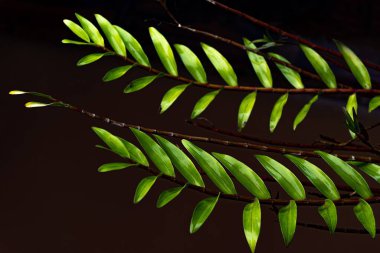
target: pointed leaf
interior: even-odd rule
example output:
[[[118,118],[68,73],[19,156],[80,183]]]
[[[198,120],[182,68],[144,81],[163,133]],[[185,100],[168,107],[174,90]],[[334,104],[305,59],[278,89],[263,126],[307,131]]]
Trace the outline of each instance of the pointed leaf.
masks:
[[[81,25],[88,35],[91,40],[92,41],[96,44],[101,46],[104,47],[104,40],[96,26],[91,23],[90,21],[79,14],[77,13],[75,13],[75,14]]]
[[[380,184],[380,165],[372,163],[368,163],[355,161],[349,161],[350,164],[355,166],[368,175],[375,180]]]
[[[369,110],[367,111],[371,112],[380,106],[380,96],[375,96],[377,97],[374,97],[370,100],[369,105]]]
[[[92,129],[99,138],[114,152],[120,156],[124,158],[128,158],[131,156],[130,155],[127,149],[124,145],[122,141],[116,136],[107,131],[107,130],[96,127],[92,127]]]
[[[79,25],[72,21],[67,19],[64,19],[63,21],[66,26],[75,34],[80,38],[85,41],[88,42],[90,42],[90,40],[87,34]]]
[[[77,65],[78,66],[83,66],[94,62],[100,59],[107,54],[103,53],[94,53],[85,56],[78,60]]]
[[[165,112],[166,110],[170,108],[170,107],[179,97],[185,90],[190,84],[181,84],[183,85],[178,85],[173,87],[166,92],[163,97],[161,101],[160,108],[160,112],[161,114]]]
[[[224,169],[220,163],[211,155],[207,152],[187,140],[182,140],[182,144],[195,159],[200,166],[210,179],[223,193],[228,194],[232,195],[237,193],[236,192],[233,182]]]
[[[91,45],[91,43],[82,42],[68,39],[64,39],[61,41],[63,44],[67,44],[82,45]]]
[[[149,165],[149,163],[146,157],[140,149],[132,143],[120,137],[118,137],[122,142],[123,144],[127,149],[130,155],[130,159],[135,162],[146,167],[150,166]]]
[[[354,112],[357,116],[358,110],[358,105],[356,95],[356,93],[350,95],[347,101],[346,108],[347,113],[349,114],[352,119],[354,119]],[[352,138],[355,138],[356,134],[350,131]]]
[[[107,163],[102,165],[98,168],[98,172],[106,172],[118,170],[121,170],[129,167],[136,166],[136,164],[126,163]]]
[[[207,83],[207,79],[205,71],[202,64],[199,59],[192,50],[187,47],[187,46],[179,44],[175,44],[174,46],[186,68],[195,80],[201,83]]]
[[[354,207],[354,211],[355,215],[360,222],[363,226],[368,232],[372,238],[375,238],[376,234],[376,223],[372,208],[364,199],[360,199],[358,204]]]
[[[184,186],[180,187],[171,188],[167,190],[166,190],[160,194],[156,204],[157,209],[158,208],[162,208],[176,198],[182,191],[186,186],[185,184]]]
[[[274,63],[288,81],[293,87],[297,89],[301,89],[305,87],[304,86],[300,75],[297,71],[281,64],[277,63]],[[290,64],[290,63],[287,59],[280,55],[275,53],[270,52],[270,53],[267,54],[272,57],[282,61]]]
[[[198,203],[195,208],[192,215],[190,227],[190,233],[192,234],[198,231],[207,219],[213,210],[217,203],[219,198],[219,194],[217,197],[210,197],[203,200]]]
[[[150,177],[146,177],[140,181],[136,189],[134,197],[134,203],[136,204],[140,202],[146,195],[157,180],[158,176],[148,176]]]
[[[241,131],[245,126],[250,116],[255,103],[256,99],[257,92],[255,91],[251,93],[250,93],[246,96],[244,98],[241,103],[239,107],[238,116],[238,130]]]
[[[280,226],[284,241],[286,246],[289,246],[294,236],[296,230],[297,216],[297,206],[294,200],[291,200],[289,204],[287,206],[280,208],[278,215]]]
[[[288,97],[288,93],[286,93],[280,97],[276,102],[273,108],[271,113],[269,126],[270,130],[270,131],[272,134],[277,126],[277,125],[281,118],[283,109],[285,105],[287,102]]]
[[[104,82],[108,82],[119,78],[126,74],[134,65],[124,65],[126,66],[122,66],[114,68],[110,70],[106,73],[102,79]]]
[[[219,93],[222,90],[217,90],[208,93],[201,97],[196,103],[192,111],[191,115],[191,119],[194,119],[200,115],[203,111],[207,109],[207,108]]]
[[[312,105],[318,100],[318,95],[316,95],[306,104],[305,104],[296,116],[293,123],[293,130],[296,130],[297,126],[305,119],[310,110]]]
[[[254,202],[246,205],[243,212],[243,224],[245,236],[249,246],[252,253],[255,251],[256,246],[260,232],[261,226],[261,210],[259,200],[256,198]]]
[[[9,95],[20,95],[29,94],[34,96],[46,98],[52,100],[53,98],[49,95],[42,93],[30,91],[13,90],[9,92]]]
[[[266,170],[281,186],[287,193],[290,197],[296,200],[302,200],[306,198],[305,190],[298,178],[287,168],[283,165],[275,160],[267,156],[263,155],[255,155],[256,158]]]
[[[337,218],[337,210],[335,205],[334,202],[329,199],[326,199],[324,205],[320,206],[318,209],[318,211],[321,217],[323,218],[329,229],[330,233],[334,233],[336,228],[338,216]]]
[[[125,93],[130,93],[138,91],[144,88],[150,84],[155,80],[158,78],[162,77],[163,75],[161,72],[160,74],[147,76],[136,79],[131,82],[125,87],[124,92]]]
[[[220,75],[229,86],[238,86],[237,77],[232,67],[225,57],[219,52],[214,48],[204,43],[200,43],[205,53],[213,65]]]
[[[50,103],[45,103],[30,101],[32,102],[27,102],[25,105],[26,108],[30,108],[45,107],[53,105]]]

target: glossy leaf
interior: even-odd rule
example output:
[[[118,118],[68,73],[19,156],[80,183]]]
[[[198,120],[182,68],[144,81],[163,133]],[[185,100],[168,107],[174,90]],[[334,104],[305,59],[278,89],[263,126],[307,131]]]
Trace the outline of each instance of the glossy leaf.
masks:
[[[349,161],[350,164],[355,166],[368,175],[375,180],[380,184],[380,165],[372,163],[368,163],[355,161]]]
[[[283,165],[275,160],[267,156],[263,155],[255,155],[256,158],[270,175],[276,180],[287,193],[290,197],[296,200],[302,200],[306,198],[305,190],[298,178],[287,168]]]
[[[280,71],[292,86],[297,89],[301,89],[304,88],[304,87],[300,74],[296,71],[284,65],[277,63],[275,63],[275,64]],[[290,64],[290,63],[287,59],[282,56],[278,54],[274,53],[273,54],[272,52],[267,54],[272,57],[282,61]]]
[[[79,66],[83,66],[94,62],[100,59],[107,54],[103,53],[94,53],[85,56],[78,60],[78,61],[76,65]]]
[[[291,200],[289,204],[287,206],[280,208],[278,215],[280,226],[284,241],[286,246],[289,246],[294,236],[296,230],[297,216],[297,206],[294,200]]]
[[[121,170],[129,167],[136,166],[136,164],[126,163],[107,163],[102,165],[98,168],[98,172],[108,172],[112,171]]]
[[[244,233],[249,246],[252,253],[256,251],[255,250],[258,239],[260,233],[261,225],[261,210],[259,200],[256,198],[254,202],[246,205],[243,211],[243,223]]]
[[[164,138],[157,135],[154,135],[156,139],[161,146],[165,151],[171,160],[171,161],[175,167],[183,176],[190,184],[195,185],[201,187],[205,186],[201,176],[197,169],[189,157],[179,148],[175,145]]]
[[[186,185],[182,187],[169,188],[171,189],[166,190],[159,195],[156,205],[157,208],[162,208],[176,198],[182,191],[186,186]]]
[[[331,178],[319,168],[310,162],[305,159],[301,158],[291,155],[285,155],[291,162],[295,164],[298,168],[308,179],[324,196],[332,200],[336,200],[340,199],[340,195],[338,190]]]
[[[140,44],[131,34],[122,28],[118,26],[114,25],[115,28],[119,34],[124,43],[125,46],[128,51],[139,64],[146,66],[150,66],[150,63],[148,58]]]
[[[164,36],[156,29],[154,27],[150,27],[149,30],[150,36],[151,38],[158,55],[162,63],[165,68],[171,75],[176,76],[178,75],[177,67],[174,55],[169,43],[168,42]]]
[[[370,101],[369,103],[369,107],[368,111],[371,112],[376,109],[380,106],[380,96],[375,96],[377,97],[373,97]]]
[[[326,199],[324,205],[320,206],[318,209],[318,211],[321,217],[323,218],[329,229],[330,233],[334,233],[336,228],[338,218],[337,215],[337,210],[335,205],[334,202],[329,199]]]
[[[262,85],[267,88],[271,88],[273,86],[272,83],[272,77],[270,69],[264,57],[260,55],[253,52],[247,50],[247,52],[249,59],[256,74]],[[255,44],[248,39],[247,38],[243,38],[244,46],[250,49],[256,49],[256,48]]]
[[[41,97],[49,99],[54,99],[51,96],[43,93],[30,91],[13,90],[11,91],[9,91],[9,95],[20,95],[29,94],[34,96]]]
[[[222,90],[217,90],[208,93],[201,97],[196,103],[192,111],[191,115],[191,119],[194,119],[200,115],[211,103],[219,93]]]
[[[90,21],[79,14],[77,13],[75,13],[76,16],[80,23],[82,27],[86,32],[91,40],[92,41],[96,44],[103,47],[104,45],[104,40],[98,29],[97,29],[95,25],[93,25]]]
[[[149,165],[149,163],[146,157],[143,153],[137,146],[130,142],[120,137],[118,137],[122,142],[123,144],[127,149],[130,155],[130,159],[135,162],[146,167],[150,166]]]
[[[367,183],[363,177],[353,168],[347,163],[335,156],[322,151],[314,151],[319,155],[343,180],[347,184],[359,195],[364,198],[368,198],[373,195]]]
[[[134,203],[136,204],[140,202],[146,195],[157,180],[158,176],[148,176],[150,177],[146,177],[140,181],[136,189],[134,197]]]
[[[335,76],[328,64],[315,50],[305,45],[300,44],[300,47],[311,64],[315,70],[321,78],[322,81],[326,84],[328,88],[336,88],[337,86]]]
[[[264,182],[253,170],[243,163],[231,156],[223,154],[217,153],[212,153],[212,155],[218,159],[231,173],[236,179],[238,181],[253,195],[259,199],[269,199],[271,196]]]
[[[238,116],[238,130],[241,131],[245,126],[250,116],[256,100],[257,92],[255,91],[251,93],[250,93],[244,97],[239,107]]]
[[[223,193],[228,194],[232,195],[237,193],[236,192],[233,182],[224,169],[220,163],[211,155],[207,152],[187,140],[182,140],[182,144],[187,150],[195,159],[200,166],[210,179]]]
[[[150,84],[155,80],[163,76],[163,74],[159,73],[161,74],[147,76],[136,79],[129,83],[124,90],[124,93],[130,93],[138,91],[144,88]]]
[[[130,155],[127,149],[124,145],[122,141],[116,136],[107,131],[107,130],[96,127],[92,127],[92,129],[99,138],[114,152],[124,158],[128,158],[131,156]]]
[[[211,197],[204,199],[197,204],[193,212],[190,225],[190,233],[192,234],[198,231],[208,218],[215,207],[218,201],[219,197],[219,195],[216,197]]]
[[[305,119],[310,110],[312,105],[318,100],[318,95],[316,95],[306,104],[305,104],[296,116],[293,123],[293,130],[296,130],[297,126]]]
[[[238,84],[237,77],[232,67],[225,57],[218,51],[214,48],[204,43],[200,43],[205,53],[211,62],[212,64],[220,75],[229,86],[237,86]]]
[[[360,222],[363,226],[368,232],[372,238],[375,238],[376,234],[376,223],[372,208],[364,199],[360,199],[358,204],[354,207],[354,211],[355,215]]]
[[[114,68],[110,70],[104,75],[102,79],[104,82],[108,82],[119,78],[126,74],[134,65],[124,65],[126,66],[122,66]]]
[[[287,102],[288,97],[288,93],[286,93],[280,97],[276,102],[273,108],[271,113],[270,118],[269,126],[270,132],[274,132],[274,131],[277,126],[277,125],[281,118],[283,109],[285,105]]]
[[[117,31],[114,27],[109,21],[99,14],[95,14],[96,19],[99,25],[106,36],[107,39],[111,46],[117,54],[126,57],[126,49],[122,39]]]
[[[350,95],[347,101],[346,108],[346,110],[349,115],[353,120],[354,118],[354,112],[357,116],[358,110],[358,105],[356,95],[356,93]],[[350,131],[352,138],[355,138],[356,134]]]
[[[359,58],[353,51],[340,41],[334,40],[338,49],[341,53],[348,66],[358,82],[365,89],[371,89],[371,79],[369,73],[367,69],[363,63]]]
[[[63,39],[61,42],[64,44],[68,44],[79,45],[92,45],[89,43],[83,42],[67,39]]]
[[[173,87],[166,92],[163,97],[161,101],[160,107],[160,111],[161,115],[163,113],[172,106],[172,105],[179,97],[185,90],[190,84],[181,84],[183,85],[178,85]]]
[[[179,44],[175,44],[174,46],[186,68],[195,80],[201,83],[207,83],[207,77],[204,69],[202,64],[199,59],[192,50],[187,47],[187,46]]]
[[[27,102],[25,105],[26,108],[32,108],[45,107],[53,105],[50,103],[45,103],[30,101],[32,102]]]
[[[79,25],[72,21],[67,19],[64,19],[63,21],[66,26],[75,34],[80,38],[83,40],[87,42],[90,42],[90,39],[85,31]]]

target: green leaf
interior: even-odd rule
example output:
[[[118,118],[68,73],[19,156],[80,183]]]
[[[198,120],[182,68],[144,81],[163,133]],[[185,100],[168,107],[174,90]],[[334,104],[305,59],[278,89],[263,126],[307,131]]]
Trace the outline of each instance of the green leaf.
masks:
[[[283,165],[275,160],[267,156],[263,155],[255,155],[256,158],[266,170],[281,186],[287,193],[290,197],[296,200],[302,200],[306,198],[305,190],[298,178],[287,168]]]
[[[140,181],[136,189],[134,197],[134,203],[136,204],[140,202],[146,195],[157,180],[158,176],[148,176],[150,177],[146,177]]]
[[[51,96],[46,94],[37,92],[29,91],[13,90],[11,91],[9,91],[9,95],[20,95],[29,94],[34,96],[41,97],[49,99],[54,99]]]
[[[294,236],[296,230],[297,216],[297,206],[295,201],[291,200],[289,204],[287,206],[280,208],[278,215],[280,226],[284,241],[286,246],[289,246]]]
[[[339,158],[333,155],[326,153],[322,151],[315,151],[315,153],[319,155],[343,180],[346,183],[359,195],[364,198],[369,198],[373,195],[367,183],[363,177],[353,168],[350,165]]]
[[[91,23],[90,21],[79,14],[77,13],[75,13],[75,14],[81,25],[88,35],[91,40],[96,44],[101,46],[104,47],[104,40],[96,26]]]
[[[239,107],[238,116],[238,131],[241,131],[245,126],[250,116],[255,103],[256,99],[257,92],[255,91],[251,93],[250,93],[244,97]]]
[[[187,140],[182,140],[182,144],[195,159],[200,166],[210,179],[223,193],[232,195],[236,194],[236,191],[233,182],[224,169],[220,163],[211,155],[207,152]]]
[[[165,68],[171,75],[176,76],[178,75],[177,67],[174,55],[169,43],[168,42],[164,36],[156,29],[154,27],[150,27],[149,30],[150,36],[151,38],[158,55],[162,63]]]
[[[30,101],[32,102],[27,102],[25,105],[26,108],[30,108],[45,107],[50,106],[53,104],[51,103],[45,103]]]
[[[245,164],[241,162],[233,157],[225,154],[215,153],[211,154],[218,159],[231,173],[236,179],[238,181],[253,195],[259,199],[269,199],[271,196],[263,180],[250,168]]]
[[[368,175],[379,183],[380,183],[380,165],[372,163],[368,163],[355,161],[349,161],[350,164],[355,166]]]
[[[270,69],[264,57],[260,55],[253,52],[247,50],[247,53],[253,68],[260,81],[263,86],[267,88],[271,88],[272,86],[272,77]],[[248,39],[247,38],[243,38],[244,43],[245,47],[249,48],[250,49],[256,49],[256,48],[255,44]]]
[[[122,141],[118,137],[103,129],[96,127],[92,127],[92,129],[99,138],[114,152],[120,156],[124,158],[130,158],[130,155],[127,149],[124,145]]]
[[[297,89],[301,89],[305,87],[304,86],[300,75],[297,71],[281,64],[277,63],[274,63],[288,81],[293,87]],[[272,57],[282,61],[290,64],[291,62],[290,63],[287,59],[280,55],[275,53],[270,52],[270,53],[267,54]]]
[[[220,75],[229,86],[238,86],[237,77],[232,67],[225,57],[219,52],[214,48],[204,43],[200,43],[205,53],[213,65]]]
[[[339,192],[331,178],[319,168],[310,162],[304,159],[291,155],[285,155],[286,159],[287,158],[298,167],[298,168],[308,179],[326,198],[333,200],[337,200],[341,198]]]
[[[160,171],[164,174],[171,177],[175,177],[175,172],[169,157],[168,156],[165,152],[150,136],[143,132],[135,128],[130,128],[133,133],[136,137],[148,156],[153,162]]]
[[[102,165],[98,168],[98,172],[106,172],[118,170],[121,170],[129,167],[136,166],[136,164],[126,163],[107,163]]]
[[[125,87],[124,92],[125,93],[130,93],[138,91],[144,88],[150,84],[155,80],[158,78],[162,77],[163,75],[161,72],[160,74],[147,76],[136,79],[131,82]]]
[[[380,96],[378,96],[371,98],[371,99],[369,103],[369,110],[367,111],[371,112],[380,106]]]
[[[78,66],[83,66],[94,62],[100,59],[107,54],[103,53],[94,53],[85,56],[78,60],[77,65]]]
[[[166,190],[159,195],[156,205],[157,208],[162,208],[176,198],[182,191],[186,186],[185,184],[184,186],[180,187],[171,188],[167,190]]]
[[[67,19],[64,19],[63,21],[66,26],[75,34],[80,38],[85,41],[88,42],[90,42],[90,40],[87,34],[79,25],[72,21]]]
[[[360,222],[363,226],[368,232],[372,238],[375,238],[376,234],[376,223],[372,208],[365,200],[361,199],[360,199],[358,204],[354,207],[354,211],[355,215]]]
[[[161,114],[165,112],[166,110],[170,108],[170,107],[179,97],[185,90],[190,84],[181,84],[183,85],[178,85],[173,87],[166,92],[163,97],[161,101],[160,108],[160,112]]]
[[[126,74],[134,65],[124,65],[126,66],[122,66],[114,68],[110,70],[106,73],[102,79],[104,82],[108,82],[119,78]]]
[[[191,119],[194,119],[200,115],[203,111],[207,109],[207,108],[219,93],[222,90],[217,90],[208,93],[201,97],[196,103],[192,111],[191,115]]]
[[[371,89],[371,79],[369,73],[367,69],[363,63],[359,58],[353,51],[340,41],[334,40],[338,49],[341,53],[351,71],[361,86],[365,89]]]
[[[201,83],[207,83],[207,79],[205,71],[202,64],[199,59],[192,50],[187,47],[187,46],[179,44],[175,44],[174,46],[181,59],[189,73],[190,73],[195,80]]]
[[[127,149],[130,155],[130,159],[135,162],[146,167],[150,166],[149,165],[149,163],[146,157],[140,149],[132,143],[120,137],[118,137],[123,143],[123,144]]]
[[[106,36],[107,39],[111,46],[117,54],[126,57],[126,51],[125,46],[118,32],[114,27],[109,21],[99,14],[95,14],[96,19],[99,25]]]
[[[306,57],[309,61],[322,80],[327,86],[329,88],[337,88],[337,84],[336,81],[335,76],[328,64],[316,51],[306,45],[300,44],[300,48],[304,53]]]
[[[128,32],[122,28],[118,26],[114,26],[118,32],[125,45],[125,46],[129,52],[138,63],[145,66],[150,66],[150,63],[148,58],[141,46],[139,42]]]
[[[318,95],[316,95],[306,104],[305,104],[296,116],[293,123],[293,130],[296,130],[297,126],[305,119],[310,110],[312,105],[318,100]]]
[[[288,93],[286,93],[280,97],[276,102],[272,110],[270,118],[269,127],[271,133],[273,133],[277,125],[281,118],[283,109],[285,105],[287,102],[288,97]]]
[[[210,197],[203,200],[198,203],[195,208],[192,215],[190,226],[190,233],[192,234],[198,231],[207,219],[213,210],[217,203],[219,198],[219,194],[217,197]]]
[[[61,41],[63,44],[67,44],[82,45],[91,45],[91,43],[82,42],[68,39],[64,39]]]
[[[355,112],[357,116],[358,110],[358,105],[356,95],[356,93],[355,93],[351,95],[350,95],[347,101],[346,108],[347,113],[349,114],[352,119],[354,119],[354,114]],[[355,138],[356,134],[350,131],[352,138]]]
[[[259,200],[256,198],[254,202],[246,205],[243,211],[243,225],[245,236],[249,246],[252,253],[255,251],[256,246],[260,232],[261,226],[261,210]]]
[[[164,138],[157,135],[153,135],[167,154],[171,160],[171,161],[175,167],[183,176],[190,184],[195,185],[201,187],[205,187],[204,183],[200,174],[191,160],[184,152],[175,145]]]
[[[337,210],[335,205],[334,202],[329,199],[326,199],[324,205],[320,206],[318,209],[318,211],[321,217],[323,218],[329,229],[330,233],[334,233],[336,228],[338,216],[337,218]]]

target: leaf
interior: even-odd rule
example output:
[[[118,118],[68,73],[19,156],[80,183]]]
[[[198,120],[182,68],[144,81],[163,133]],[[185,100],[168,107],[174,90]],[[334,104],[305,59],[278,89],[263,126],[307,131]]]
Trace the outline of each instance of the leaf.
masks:
[[[66,26],[75,34],[80,38],[85,41],[88,42],[90,42],[90,40],[87,34],[79,25],[72,21],[67,19],[64,19],[63,21]]]
[[[92,129],[99,138],[114,152],[120,156],[124,158],[128,158],[131,156],[130,155],[127,149],[124,145],[122,141],[116,136],[107,131],[107,130],[96,127],[92,127]]]
[[[29,91],[13,90],[11,91],[9,91],[9,95],[20,95],[29,94],[34,96],[41,97],[49,99],[54,99],[51,96],[46,94],[37,92]]]
[[[269,126],[271,134],[272,133],[273,133],[277,125],[281,118],[283,109],[285,105],[287,102],[288,97],[288,93],[286,93],[280,97],[276,102],[273,108],[271,113]]]
[[[140,64],[146,66],[151,66],[148,58],[141,46],[139,42],[128,32],[122,28],[116,25],[114,26],[123,41],[126,48],[136,61]]]
[[[250,93],[246,96],[244,98],[241,103],[239,107],[238,116],[238,131],[241,131],[245,126],[250,116],[255,103],[256,99],[257,92],[255,91],[251,93]]]
[[[253,68],[260,81],[263,86],[267,88],[271,88],[273,86],[272,83],[272,77],[270,69],[264,57],[260,55],[253,52],[247,50],[247,53]],[[247,38],[243,38],[244,43],[245,47],[246,47],[250,49],[256,49],[256,48],[255,44],[248,39]]]
[[[354,114],[355,112],[357,116],[358,109],[358,105],[356,95],[356,93],[350,95],[347,101],[346,108],[347,113],[349,114],[352,119],[354,119]],[[350,131],[352,138],[355,138],[356,134]]]
[[[191,115],[191,119],[194,119],[200,115],[203,111],[207,109],[207,108],[219,93],[222,90],[217,90],[208,93],[201,97],[196,103],[192,111]]]
[[[177,67],[174,55],[169,43],[168,42],[164,36],[156,29],[154,27],[150,27],[149,30],[150,36],[151,38],[158,55],[161,61],[165,68],[171,75],[176,76],[178,75]]]
[[[318,211],[321,217],[323,218],[329,229],[330,233],[334,233],[336,228],[338,216],[337,218],[337,210],[335,205],[334,202],[329,199],[326,199],[324,205],[320,206],[318,209]]]
[[[106,36],[107,39],[111,46],[117,54],[126,57],[126,51],[125,46],[118,32],[114,27],[109,21],[99,14],[95,14],[96,19],[99,25]]]
[[[211,155],[207,152],[197,146],[189,141],[183,139],[182,142],[183,145],[191,155],[192,155],[203,170],[210,179],[223,193],[232,195],[236,194],[236,191],[233,182],[224,169],[220,163]]]
[[[158,176],[148,176],[150,177],[146,177],[140,181],[136,189],[134,197],[134,203],[136,204],[140,202],[146,195],[157,180]]]
[[[135,128],[130,128],[133,133],[136,137],[148,156],[153,162],[160,171],[164,174],[171,177],[175,177],[175,172],[169,157],[168,156],[165,152],[150,136],[143,132]]]
[[[158,208],[162,208],[176,198],[182,191],[186,186],[185,184],[184,186],[180,187],[171,188],[167,190],[166,190],[160,194],[156,204],[157,209]]]
[[[280,226],[284,241],[286,246],[289,246],[294,236],[296,228],[297,218],[297,206],[294,200],[291,200],[289,204],[287,206],[280,208],[278,215]]]
[[[300,74],[296,71],[284,65],[278,63],[274,63],[288,81],[293,87],[297,89],[300,89],[304,88],[304,87]],[[271,53],[268,53],[269,56],[277,59],[290,64],[291,62],[290,63],[287,59],[280,55],[275,53],[269,52]]]
[[[368,163],[355,161],[349,161],[350,164],[355,166],[368,175],[379,183],[380,183],[380,165],[372,163]]]
[[[25,105],[26,108],[30,108],[45,107],[53,105],[50,103],[45,103],[30,101],[32,102],[27,102]]]
[[[207,83],[207,79],[205,71],[202,64],[199,59],[192,50],[187,47],[187,46],[179,44],[175,44],[174,46],[181,59],[189,73],[190,73],[195,80],[201,83]]]
[[[171,161],[175,167],[183,176],[190,184],[195,185],[201,187],[205,187],[204,183],[200,174],[191,160],[184,152],[175,145],[164,138],[157,135],[153,135],[164,150],[167,154],[171,160]]]
[[[124,65],[126,66],[122,66],[114,68],[110,70],[106,73],[102,79],[104,82],[108,82],[119,78],[126,74],[134,65]]]
[[[304,159],[291,155],[285,155],[286,159],[287,158],[298,167],[298,168],[308,179],[326,198],[333,200],[337,200],[341,198],[339,192],[331,178],[319,168],[312,163]]]
[[[77,13],[75,13],[76,16],[84,30],[88,35],[91,40],[96,44],[101,46],[104,47],[104,40],[98,29],[97,29],[95,25],[93,25],[90,21],[79,14]]]
[[[293,123],[293,130],[296,130],[297,126],[305,119],[310,110],[312,105],[318,100],[318,95],[316,95],[306,104],[305,104],[296,116]]]
[[[378,96],[371,98],[371,99],[369,103],[369,107],[368,111],[371,112],[376,109],[380,106],[380,96]]]
[[[190,84],[181,84],[183,85],[178,85],[173,87],[166,92],[163,97],[161,101],[160,108],[160,112],[161,114],[165,112],[166,110],[170,108],[170,107],[179,97],[185,90]]]
[[[220,75],[229,86],[238,86],[237,77],[232,67],[225,57],[219,52],[214,48],[204,43],[201,43],[202,48],[214,67]]]
[[[158,78],[162,77],[163,75],[161,72],[160,74],[147,76],[136,79],[129,83],[124,90],[124,93],[130,93],[138,91],[144,88],[150,84],[155,80]]]
[[[335,43],[338,49],[341,53],[349,68],[361,86],[365,89],[371,89],[371,79],[369,73],[367,69],[363,63],[359,58],[353,51],[340,41],[334,40]]]
[[[314,50],[306,45],[300,44],[300,48],[304,53],[306,57],[309,61],[315,70],[321,78],[322,81],[326,84],[328,88],[337,88],[337,85],[335,77],[327,62]]]
[[[219,194],[217,197],[211,197],[204,199],[197,204],[193,212],[190,225],[190,233],[192,234],[198,231],[207,219],[213,210],[217,203],[219,198]]]
[[[363,226],[368,232],[372,238],[375,238],[376,234],[376,223],[372,208],[364,199],[360,199],[358,204],[354,207],[354,211],[355,215],[360,222]]]
[[[146,157],[140,149],[132,143],[120,137],[118,137],[123,143],[123,144],[127,149],[130,155],[130,159],[135,162],[146,167],[150,166],[149,165],[149,163]]]
[[[296,200],[302,200],[306,198],[305,190],[298,178],[287,168],[283,165],[275,160],[267,156],[263,155],[255,155],[256,158],[265,169],[281,186],[287,193],[290,197]]]
[[[129,167],[136,166],[136,164],[126,163],[107,163],[102,165],[98,168],[98,172],[108,172],[117,170],[121,170]]]
[[[339,158],[333,155],[326,153],[322,151],[315,151],[315,153],[319,155],[343,180],[347,184],[359,195],[364,198],[368,198],[373,195],[367,183],[363,177],[353,168],[350,165]]]
[[[261,210],[259,200],[256,198],[254,202],[246,205],[243,211],[243,224],[245,236],[250,248],[252,253],[255,251],[256,246],[260,232],[261,226]]]
[[[100,59],[107,54],[103,53],[94,53],[85,56],[78,60],[78,61],[76,65],[79,66],[83,66],[94,62]]]
[[[64,44],[68,44],[81,45],[92,45],[89,43],[83,42],[67,39],[63,39],[61,42]]]
[[[243,163],[231,156],[223,154],[217,153],[212,153],[212,155],[218,159],[231,173],[236,179],[238,181],[253,195],[259,199],[269,199],[271,196],[264,182],[253,170]]]

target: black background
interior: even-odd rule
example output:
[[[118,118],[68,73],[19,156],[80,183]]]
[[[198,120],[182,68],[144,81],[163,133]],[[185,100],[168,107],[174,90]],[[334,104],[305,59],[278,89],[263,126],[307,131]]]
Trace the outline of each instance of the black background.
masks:
[[[97,253],[143,252],[248,252],[241,224],[242,203],[222,200],[201,230],[194,235],[189,236],[188,229],[193,206],[205,195],[187,190],[174,202],[162,209],[155,209],[155,201],[159,192],[173,185],[160,180],[140,205],[132,205],[135,186],[147,173],[136,169],[100,175],[96,170],[101,163],[119,161],[116,157],[93,147],[100,142],[89,128],[96,124],[133,141],[129,131],[112,127],[72,112],[54,108],[27,110],[22,106],[29,98],[8,96],[8,91],[13,89],[41,91],[50,94],[91,111],[127,122],[162,129],[201,135],[216,136],[188,125],[184,121],[189,115],[195,100],[207,91],[197,88],[189,89],[174,107],[162,116],[158,115],[158,106],[163,93],[176,82],[162,79],[141,92],[127,95],[121,93],[128,81],[147,73],[135,69],[123,78],[111,83],[103,84],[101,78],[107,70],[122,63],[110,58],[79,69],[75,64],[76,60],[93,50],[86,48],[60,44],[62,38],[75,38],[62,22],[64,18],[75,19],[74,11],[93,19],[91,14],[100,13],[116,24],[123,26],[140,40],[154,66],[161,66],[150,42],[147,28],[153,25],[163,32],[170,42],[183,43],[192,47],[202,59],[212,81],[221,81],[201,51],[198,42],[204,41],[218,48],[232,63],[242,83],[258,83],[245,53],[217,42],[177,30],[159,21],[169,21],[159,5],[154,0],[128,1],[41,1],[1,0],[0,5],[0,111],[1,115],[0,190],[0,253],[86,252]],[[379,1],[294,1],[242,1],[225,1],[235,7],[328,47],[332,47],[331,38],[336,38],[345,42],[362,57],[380,63],[379,47],[380,21],[378,14],[380,5]],[[310,143],[321,133],[344,140],[348,137],[340,107],[345,104],[344,97],[324,98],[314,107],[306,121],[294,133],[291,129],[292,121],[297,112],[311,96],[292,95],[284,111],[284,116],[274,134],[269,134],[268,127],[269,114],[277,95],[260,95],[245,132],[269,138]],[[378,237],[373,240],[367,235],[328,234],[327,232],[298,228],[293,242],[289,248],[284,247],[278,225],[272,212],[263,206],[262,230],[257,252],[342,252],[375,251],[380,245]],[[243,36],[258,38],[264,30],[199,0],[187,1],[169,1],[169,6],[182,22],[237,40]],[[235,129],[236,109],[244,93],[225,93],[220,95],[204,114],[219,126]],[[249,164],[261,174],[265,174],[252,156],[258,152],[197,143],[211,151],[228,152]],[[350,208],[339,208],[339,226],[360,227]],[[368,97],[359,99],[361,120],[368,125],[376,122],[379,112],[367,114]],[[322,223],[315,208],[300,208],[299,221]],[[298,64],[311,69],[296,47],[288,46],[283,49],[287,57]],[[341,81],[354,82],[350,74],[335,69]],[[287,86],[275,70],[275,86]],[[374,210],[378,218],[380,210],[376,205]],[[372,73],[375,81],[379,80],[379,74]],[[372,138],[379,139],[374,131]]]

